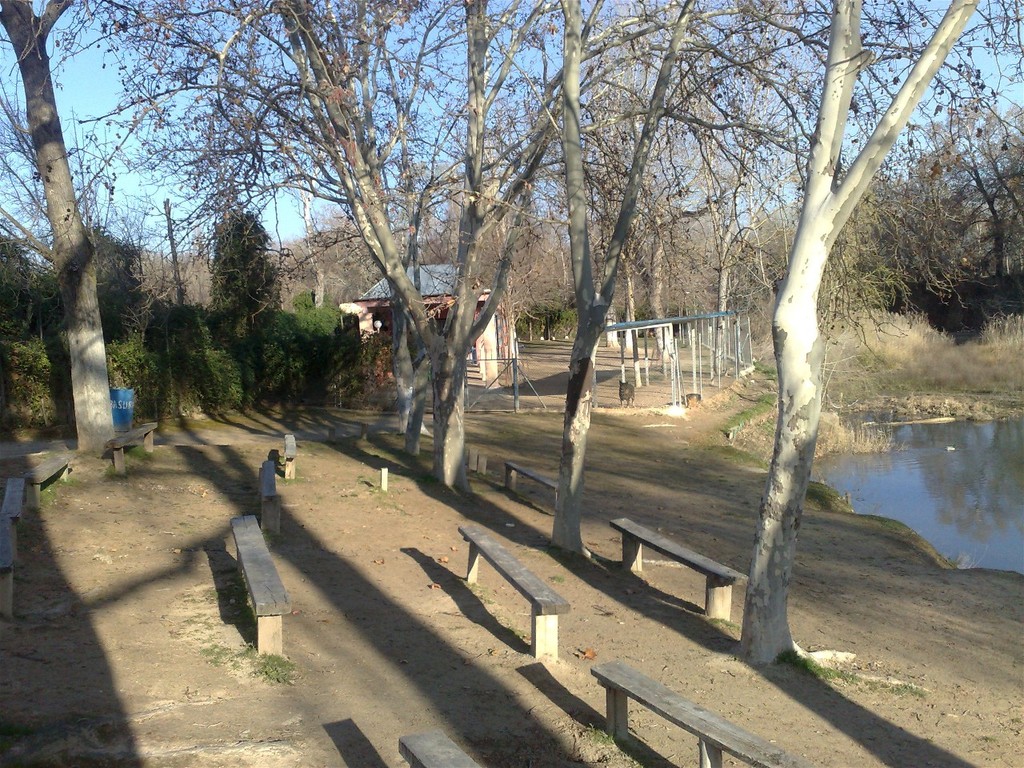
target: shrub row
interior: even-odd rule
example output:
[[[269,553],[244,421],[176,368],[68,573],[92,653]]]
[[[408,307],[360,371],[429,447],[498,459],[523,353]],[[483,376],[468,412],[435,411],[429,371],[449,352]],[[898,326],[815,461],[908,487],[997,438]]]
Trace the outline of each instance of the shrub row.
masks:
[[[259,403],[303,402],[353,406],[364,405],[387,380],[390,370],[390,346],[385,339],[360,340],[358,333],[337,310],[300,302],[294,312],[272,311],[252,333],[236,339],[221,331],[220,317],[201,308],[190,306],[172,307],[150,323],[144,333],[106,343],[111,386],[134,387],[136,421],[243,410]],[[0,340],[0,404],[3,428],[38,427],[71,422],[69,367],[65,345],[56,337],[46,340]]]

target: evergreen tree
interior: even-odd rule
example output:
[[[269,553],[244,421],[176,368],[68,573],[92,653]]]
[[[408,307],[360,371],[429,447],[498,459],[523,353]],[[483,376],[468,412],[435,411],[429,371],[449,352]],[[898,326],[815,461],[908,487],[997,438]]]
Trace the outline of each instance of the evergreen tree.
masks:
[[[212,270],[212,297],[214,309],[221,313],[227,324],[237,336],[245,335],[257,327],[266,311],[280,308],[280,295],[277,270],[271,259],[268,234],[256,215],[248,212],[231,211],[216,228]]]

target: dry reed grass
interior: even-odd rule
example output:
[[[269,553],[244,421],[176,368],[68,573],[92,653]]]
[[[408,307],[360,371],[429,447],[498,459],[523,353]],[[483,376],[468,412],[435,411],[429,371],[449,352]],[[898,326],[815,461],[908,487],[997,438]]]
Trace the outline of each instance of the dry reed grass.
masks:
[[[1024,390],[1024,317],[1014,316],[992,321],[980,337],[960,342],[931,328],[923,318],[891,315],[865,332],[858,360],[862,368],[877,377],[880,390],[904,391],[975,392],[982,393]],[[850,349],[850,341],[848,337],[843,342],[843,349]]]

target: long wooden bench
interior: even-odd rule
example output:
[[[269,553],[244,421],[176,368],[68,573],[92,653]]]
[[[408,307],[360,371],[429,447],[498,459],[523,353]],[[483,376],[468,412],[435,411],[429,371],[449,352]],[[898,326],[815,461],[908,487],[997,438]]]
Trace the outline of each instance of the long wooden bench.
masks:
[[[236,550],[236,556],[242,572],[257,620],[257,650],[262,654],[283,654],[283,616],[291,611],[290,599],[276,569],[256,518],[250,515],[232,518],[231,524]]]
[[[557,505],[557,496],[558,482],[524,466],[514,462],[504,461],[505,478],[504,482],[506,489],[513,491],[517,491],[518,476],[521,475],[555,491],[556,507]]]
[[[24,503],[26,480],[22,477],[6,478],[3,503],[0,509],[0,525],[10,528],[10,536],[13,560],[17,560],[17,525],[22,515]]]
[[[720,716],[684,698],[660,683],[618,661],[592,666],[591,672],[606,690],[607,732],[616,739],[628,736],[628,701],[632,699],[699,738],[699,765],[703,768],[722,768],[723,751],[750,765],[759,768],[813,768],[812,764],[799,757],[791,755],[767,741],[729,722]]]
[[[268,460],[262,463],[259,475],[261,510],[260,519],[263,530],[280,534],[281,500],[276,488],[277,470],[277,463],[273,460]]]
[[[146,453],[152,453],[154,449],[154,433],[158,425],[157,423],[147,423],[126,432],[117,435],[106,443],[107,449],[111,450],[114,469],[117,474],[126,474],[126,467],[124,451],[126,447],[142,444]]]
[[[422,733],[403,736],[399,738],[399,752],[411,768],[481,768],[478,764],[469,757],[442,731],[437,730]]]
[[[488,560],[497,571],[525,597],[530,601],[532,617],[531,652],[536,659],[546,656],[558,659],[558,615],[570,612],[570,604],[549,586],[515,559],[489,532],[477,526],[462,526],[458,530],[470,544],[466,583],[477,583],[480,556]]]
[[[3,505],[0,511],[0,618],[13,619],[14,570],[16,559],[16,529],[15,524],[21,516],[25,484],[24,478],[10,478],[6,480]]]
[[[25,504],[28,509],[33,510],[39,509],[40,503],[40,497],[42,486],[48,483],[52,478],[65,479],[71,468],[70,463],[71,459],[70,455],[65,454],[51,457],[45,460],[28,471],[23,476],[27,483]]]
[[[284,458],[284,477],[286,480],[295,478],[295,465],[297,454],[297,448],[295,436],[292,434],[286,434],[284,440],[285,447],[283,456]]]
[[[634,572],[641,572],[643,568],[643,547],[646,546],[705,575],[706,579],[705,612],[709,618],[730,620],[732,604],[732,585],[748,581],[745,575],[685,547],[650,529],[638,524],[627,518],[620,518],[610,521],[610,525],[622,533],[622,559],[624,567],[628,567]]]

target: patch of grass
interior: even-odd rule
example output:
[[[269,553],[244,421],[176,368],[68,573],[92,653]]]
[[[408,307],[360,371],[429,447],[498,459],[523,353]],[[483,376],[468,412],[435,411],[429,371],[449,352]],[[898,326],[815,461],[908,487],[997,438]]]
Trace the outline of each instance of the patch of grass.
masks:
[[[565,582],[565,577],[561,575],[556,575],[549,576],[549,580],[555,583],[561,584]]]
[[[603,729],[592,726],[587,726],[586,734],[587,738],[596,744],[607,747],[615,746],[615,741],[612,735]]]
[[[738,624],[729,620],[717,618],[708,619],[709,623],[721,629],[737,634],[741,632],[741,625]]]
[[[229,665],[238,654],[227,647],[216,643],[204,646],[200,648],[200,654],[209,662],[214,666],[220,667]]]
[[[700,447],[701,452],[715,456],[734,465],[758,469],[768,469],[768,463],[759,457],[739,448],[729,445],[708,445]]]
[[[291,685],[294,681],[297,671],[295,663],[278,654],[259,654],[256,649],[249,646],[244,655],[252,665],[252,672],[253,676],[261,678],[270,683]]]
[[[872,678],[864,678],[854,673],[829,667],[816,662],[813,658],[799,654],[791,649],[779,655],[775,662],[779,664],[787,664],[815,677],[827,683],[839,683],[863,686],[874,691],[885,691],[897,696],[914,696],[923,699],[926,693],[924,689],[910,683]]]
[[[31,728],[11,723],[0,721],[0,754],[6,753],[9,748],[20,739],[30,735],[34,732]]]
[[[809,483],[805,499],[816,508],[823,511],[843,513],[852,513],[853,511],[848,500],[835,489],[823,483],[813,481]]]
[[[852,673],[827,667],[818,663],[811,658],[800,654],[793,650],[782,652],[776,659],[776,663],[789,665],[826,682],[837,682],[853,684],[858,682],[857,676]]]
[[[731,441],[741,429],[764,416],[773,410],[776,404],[776,395],[772,393],[763,393],[751,406],[734,415],[726,421],[722,428],[724,434]]]

